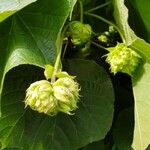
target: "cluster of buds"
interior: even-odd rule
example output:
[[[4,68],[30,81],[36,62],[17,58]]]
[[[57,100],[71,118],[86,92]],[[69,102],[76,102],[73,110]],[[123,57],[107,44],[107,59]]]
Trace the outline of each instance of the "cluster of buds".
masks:
[[[71,115],[73,110],[74,111],[77,107],[77,104],[79,100],[79,91],[80,91],[78,83],[74,81],[74,77],[65,72],[60,72],[55,76],[57,76],[57,80],[55,82],[51,82],[47,80],[43,80],[32,83],[27,90],[26,95],[25,101],[25,105],[26,107],[29,106],[34,110],[39,112],[40,113],[44,113],[49,115],[52,116],[56,115],[59,112],[63,112],[67,114]]]
[[[98,36],[98,41],[103,45],[107,47],[111,46],[117,43],[115,42],[119,40],[119,35],[117,31],[114,27],[115,26],[109,26],[109,27],[108,31],[106,31],[102,33]]]
[[[88,41],[91,37],[92,33],[92,29],[90,25],[88,24],[84,24],[78,21],[74,21],[70,24],[69,29],[69,35],[70,35],[72,39],[72,43],[75,45],[81,45],[87,42],[88,42]]]
[[[116,47],[114,47],[108,48],[109,53],[105,56],[107,56],[106,61],[106,62],[110,64],[110,68],[112,73],[116,74],[117,72],[121,72],[126,73],[130,75],[132,75],[138,66],[141,61],[141,56],[135,52],[135,51],[128,47],[124,44],[122,43],[118,43]]]

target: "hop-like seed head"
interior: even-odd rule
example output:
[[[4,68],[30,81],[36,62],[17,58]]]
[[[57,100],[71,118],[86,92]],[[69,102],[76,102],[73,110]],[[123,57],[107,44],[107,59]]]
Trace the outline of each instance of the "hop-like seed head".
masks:
[[[91,37],[92,33],[92,29],[90,25],[86,24],[84,24],[78,21],[73,21],[75,22],[72,22],[69,29],[69,33],[72,38],[72,41],[74,45],[81,45],[87,42]]]
[[[137,67],[141,60],[141,59],[140,55],[135,52],[135,51],[130,48],[126,47],[126,45],[122,43],[118,43],[116,47],[110,48],[107,49],[110,51],[106,56],[107,56],[106,61],[106,62],[110,64],[110,68],[112,73],[116,74],[117,72],[121,72],[126,73],[130,75],[132,75]]]
[[[79,99],[79,89],[80,91],[78,83],[73,80],[72,78],[66,77],[65,78],[61,78],[59,79],[55,82],[53,87],[54,91],[54,95],[58,101],[59,106],[59,110],[66,113],[71,114],[71,111],[75,110],[77,107],[77,103]]]
[[[67,73],[65,73],[66,76],[59,78],[58,78],[56,82],[52,83],[46,80],[43,80],[32,83],[28,89],[27,90],[25,102],[26,107],[27,106],[29,105],[31,108],[32,109],[38,111],[38,112],[47,114],[52,116],[57,114],[60,111],[68,114],[72,114],[73,113],[71,112],[77,108],[77,103],[79,100],[79,87],[78,83],[74,81],[72,76],[67,75]]]
[[[49,115],[53,115],[57,114],[58,110],[57,109],[57,101],[53,95],[53,89],[50,82],[45,80],[40,80],[42,81],[39,81],[32,83],[28,89],[27,90],[25,102],[26,107],[27,106],[29,105],[32,109],[37,111],[41,113],[44,113]]]

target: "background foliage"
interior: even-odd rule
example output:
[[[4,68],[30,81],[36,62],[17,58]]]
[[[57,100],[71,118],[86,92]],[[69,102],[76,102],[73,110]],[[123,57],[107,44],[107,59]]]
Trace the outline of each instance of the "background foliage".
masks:
[[[29,109],[24,109],[24,103],[25,91],[29,85],[33,82],[44,78],[43,73],[43,66],[48,63],[54,65],[57,54],[57,50],[60,33],[66,21],[73,19],[79,18],[79,4],[77,0],[24,0],[0,0],[0,93],[0,108],[1,112],[0,123],[0,135],[1,149],[49,150],[75,150],[79,149],[86,150],[132,150],[145,150],[150,145],[150,108],[150,98],[149,94],[150,84],[150,53],[149,36],[150,30],[149,26],[150,22],[149,11],[149,1],[135,0],[126,2],[123,0],[111,0],[110,5],[94,12],[98,15],[104,17],[116,24],[126,44],[142,55],[143,61],[141,65],[134,76],[130,77],[125,74],[119,73],[115,76],[109,73],[109,68],[101,56],[106,52],[102,49],[91,45],[91,54],[84,59],[74,54],[74,49],[70,46],[67,50],[63,64],[63,69],[73,75],[77,76],[77,80],[80,84],[81,88],[81,101],[78,109],[73,116],[61,114],[54,117],[50,117],[33,111]],[[85,22],[91,24],[95,32],[103,32],[108,28],[107,24],[88,16],[84,16]],[[85,12],[94,7],[109,1],[87,0],[82,0]],[[112,11],[115,14],[112,16]]]

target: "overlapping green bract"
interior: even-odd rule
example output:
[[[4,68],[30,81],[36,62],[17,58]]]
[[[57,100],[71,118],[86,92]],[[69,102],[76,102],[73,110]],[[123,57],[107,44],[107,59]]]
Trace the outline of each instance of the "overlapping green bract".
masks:
[[[65,78],[61,78],[59,79],[53,84],[54,96],[57,99],[58,103],[58,110],[65,113],[69,114],[73,114],[71,112],[76,109],[77,109],[77,103],[79,100],[79,89],[80,91],[78,83],[73,80],[72,78],[66,77]]]
[[[63,77],[58,79],[53,83],[50,82],[46,80],[37,81],[31,84],[29,88],[27,90],[25,102],[25,105],[28,106],[28,105],[34,110],[38,111],[39,113],[43,113],[47,114],[51,116],[55,115],[59,112],[63,112],[68,114],[72,114],[72,111],[76,109],[77,107],[77,103],[79,100],[79,86],[77,82],[75,82],[68,74],[68,77]]]
[[[110,64],[110,69],[112,73],[116,74],[117,72],[121,72],[126,73],[132,76],[135,71],[140,63],[141,61],[141,56],[133,50],[132,49],[127,47],[126,45],[122,43],[118,43],[116,47],[112,47],[107,49],[110,51],[107,55],[106,62]]]
[[[69,30],[69,34],[72,38],[72,41],[74,45],[81,45],[87,42],[91,37],[92,33],[92,29],[90,25],[88,24],[84,24],[78,21],[73,21],[70,25]]]
[[[57,101],[56,100],[52,94],[53,90],[51,85],[49,81],[44,80],[40,80],[42,81],[39,81],[32,83],[28,89],[27,90],[26,98],[25,102],[26,108],[29,105],[32,109],[38,111],[40,113],[44,113],[50,115],[55,115],[57,112],[57,108],[56,110],[57,105]]]

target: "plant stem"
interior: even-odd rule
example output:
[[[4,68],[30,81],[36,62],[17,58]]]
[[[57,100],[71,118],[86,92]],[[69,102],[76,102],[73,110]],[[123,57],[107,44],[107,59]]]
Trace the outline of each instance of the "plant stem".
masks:
[[[57,55],[56,61],[54,67],[54,71],[51,79],[51,83],[54,83],[56,79],[56,75],[59,69],[59,67],[61,59],[62,45],[62,39],[59,40],[61,40],[60,43],[61,45]],[[60,38],[61,38],[61,37],[60,36]]]
[[[80,20],[83,24],[83,4],[81,0],[79,0],[80,10]]]
[[[68,23],[65,27],[58,40],[59,40],[57,44],[58,44],[58,52],[56,60],[54,67],[54,71],[51,79],[51,83],[54,83],[56,79],[56,75],[60,68],[61,58],[62,49],[63,45],[63,41],[67,28],[68,30],[69,25]]]
[[[62,60],[64,58],[68,45],[68,39],[65,45],[64,50],[62,56]]]
[[[87,12],[93,12],[94,11],[102,8],[109,5],[110,3],[111,5],[111,1],[109,1],[105,3],[95,7],[86,11]]]
[[[106,48],[101,45],[100,45],[93,41],[90,41],[92,44],[100,48],[104,49],[108,51],[107,48]]]
[[[125,40],[120,30],[115,24],[108,20],[102,17],[92,13],[85,12],[84,14],[98,19],[108,24],[109,25],[113,26],[119,33],[123,42],[124,44],[125,42]]]

